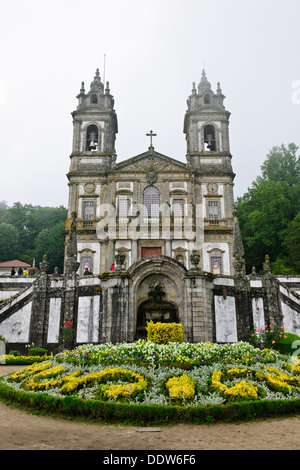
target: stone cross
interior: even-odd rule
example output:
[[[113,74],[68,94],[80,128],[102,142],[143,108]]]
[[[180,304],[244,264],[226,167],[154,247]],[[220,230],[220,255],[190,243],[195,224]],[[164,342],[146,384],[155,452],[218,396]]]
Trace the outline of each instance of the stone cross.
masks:
[[[152,129],[149,134],[148,132],[146,135],[146,136],[150,136],[150,147],[152,147],[152,138],[155,136],[157,136],[157,134],[153,133]]]

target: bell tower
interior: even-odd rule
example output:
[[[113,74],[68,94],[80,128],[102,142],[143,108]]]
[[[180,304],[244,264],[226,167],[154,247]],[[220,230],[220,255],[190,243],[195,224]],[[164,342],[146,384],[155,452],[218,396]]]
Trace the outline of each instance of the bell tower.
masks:
[[[109,89],[109,84],[107,81],[105,90],[99,74],[99,69],[97,69],[94,79],[90,85],[90,90],[86,93],[84,87],[84,82],[82,82],[80,92],[78,96],[78,105],[76,110],[72,113],[74,130],[73,133],[73,144],[70,170],[76,170],[80,167],[84,168],[84,162],[88,162],[89,168],[98,169],[111,168],[115,162],[116,157],[115,152],[115,141],[118,130],[117,117],[114,108],[114,100]]]
[[[197,90],[194,82],[192,92],[187,101],[188,108],[184,120],[184,133],[186,134],[187,148],[187,160],[191,167],[201,169],[203,162],[205,168],[205,159],[216,169],[221,166],[231,170],[229,136],[229,120],[230,114],[225,108],[223,104],[224,97],[218,82],[216,94],[212,91],[210,82],[208,81],[204,70]]]
[[[96,232],[96,227],[100,217],[100,207],[102,202],[107,202],[107,188],[105,183],[109,172],[115,165],[116,160],[115,145],[116,136],[118,129],[117,116],[114,109],[114,98],[110,93],[108,81],[105,89],[100,77],[98,68],[89,89],[86,93],[83,81],[78,96],[78,105],[76,110],[72,112],[73,122],[73,140],[69,171],[67,175],[69,190],[68,215],[66,230],[72,225],[76,227],[77,233],[78,259],[80,263],[81,274],[85,266],[93,272],[99,272],[100,260],[100,247]],[[66,242],[69,236],[66,232]]]
[[[225,108],[223,102],[225,98],[218,82],[216,92],[213,91],[203,69],[200,82],[197,88],[194,82],[192,92],[187,101],[187,109],[184,120],[184,131],[186,135],[187,149],[187,162],[194,175],[196,184],[195,201],[198,212],[198,216],[202,217],[204,230],[203,245],[198,247],[202,250],[203,268],[216,274],[233,272],[234,240],[234,208],[233,183],[235,175],[232,170],[229,137],[229,121],[230,113]]]

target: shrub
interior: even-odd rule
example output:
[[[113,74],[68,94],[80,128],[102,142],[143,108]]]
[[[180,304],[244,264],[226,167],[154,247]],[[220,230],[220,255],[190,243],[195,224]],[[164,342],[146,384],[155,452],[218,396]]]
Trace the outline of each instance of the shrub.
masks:
[[[39,357],[47,355],[48,351],[47,350],[43,348],[33,347],[28,350],[28,355],[31,356],[39,356]]]
[[[265,327],[257,329],[253,328],[249,339],[249,343],[256,347],[263,348],[261,347],[268,348],[272,348],[277,349],[276,346],[278,342],[285,338],[285,333],[283,327],[279,327],[275,322],[273,325],[265,325]]]
[[[20,356],[21,354],[19,350],[11,350],[9,354],[16,357],[16,356]]]
[[[183,334],[184,330],[182,325],[177,323],[160,323],[162,322],[153,323],[153,321],[149,321],[151,322],[147,322],[147,328],[146,326],[147,336],[147,340],[154,343],[159,344],[167,344],[170,342],[183,342]]]
[[[294,334],[290,333],[285,333],[284,337],[280,338],[276,344],[275,349],[282,354],[289,355],[300,355],[295,351],[299,350],[300,344],[300,337]],[[293,344],[296,340],[298,342],[294,344]]]

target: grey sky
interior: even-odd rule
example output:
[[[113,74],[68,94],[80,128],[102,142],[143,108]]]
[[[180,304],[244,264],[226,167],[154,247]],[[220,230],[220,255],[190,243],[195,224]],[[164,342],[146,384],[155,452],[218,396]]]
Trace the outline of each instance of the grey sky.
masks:
[[[235,173],[235,197],[242,195],[260,172],[260,167],[271,147],[292,142],[300,146],[299,126],[300,110],[300,49],[299,32],[300,0],[213,0],[79,0],[2,0],[0,5],[1,29],[0,118],[1,142],[1,173],[0,200],[5,200],[11,205],[17,201],[34,205],[67,206],[68,200],[67,178],[72,142],[72,112],[77,106],[76,96],[83,80],[87,91],[98,66],[102,80],[104,57],[106,53],[106,67],[105,80],[109,80],[111,92],[114,96],[119,128],[116,142],[117,162],[146,151],[150,140],[144,135],[152,129],[158,134],[153,141],[156,151],[185,162],[186,146],[183,124],[187,98],[191,93],[193,81],[199,83],[203,65],[214,92],[220,80],[226,108],[231,112],[230,131],[232,162]]]

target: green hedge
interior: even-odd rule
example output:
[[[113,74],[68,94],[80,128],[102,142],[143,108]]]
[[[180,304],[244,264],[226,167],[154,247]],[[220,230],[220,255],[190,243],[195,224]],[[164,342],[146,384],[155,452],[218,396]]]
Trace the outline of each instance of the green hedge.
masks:
[[[46,356],[48,353],[47,349],[35,347],[33,347],[28,350],[28,356]]]
[[[43,362],[46,360],[52,360],[54,356],[17,356],[11,355],[10,354],[2,357],[3,363],[0,364],[3,365],[22,365],[26,366],[27,365],[31,365],[34,363],[39,362]]]
[[[285,338],[283,337],[279,340],[276,342],[275,349],[282,354],[287,355],[292,355],[296,353],[296,351],[300,349],[300,337],[295,334],[289,333],[284,333]],[[295,341],[299,341],[298,345],[297,343],[293,344]]]
[[[62,398],[40,393],[35,394],[16,390],[0,382],[0,397],[11,402],[17,402],[23,406],[45,411],[49,413],[61,414],[76,417],[84,417],[96,420],[126,422],[131,424],[164,423],[202,423],[244,421],[251,420],[255,418],[284,416],[290,414],[296,414],[300,412],[300,399],[252,401],[235,403],[223,405],[200,406],[192,407],[149,405],[117,403],[89,399],[84,400],[71,396]]]

